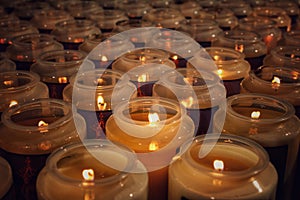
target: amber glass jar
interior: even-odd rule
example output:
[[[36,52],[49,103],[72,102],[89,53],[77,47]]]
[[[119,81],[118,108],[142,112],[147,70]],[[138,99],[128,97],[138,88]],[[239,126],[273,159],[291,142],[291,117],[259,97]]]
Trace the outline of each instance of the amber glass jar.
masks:
[[[283,37],[282,39],[279,43],[279,45],[286,46],[295,46],[299,47],[300,45],[300,30],[291,30],[293,31],[283,33]]]
[[[98,2],[94,1],[83,0],[81,1],[68,1],[64,2],[64,9],[69,13],[76,19],[86,19],[89,14],[93,12],[103,11],[102,7],[99,6]]]
[[[293,25],[295,24],[297,19],[299,15],[299,8],[296,2],[291,0],[286,0],[288,1],[272,1],[266,2],[266,5],[269,6],[280,7],[278,8],[284,9],[291,19],[291,24]]]
[[[47,10],[52,9],[48,2],[36,1],[38,2],[32,1],[16,1],[18,2],[14,4],[14,8],[13,13],[21,19],[24,20],[30,20],[33,16],[35,11]]]
[[[238,25],[238,20],[237,18],[231,10],[227,8],[216,8],[215,7],[211,8],[205,9],[207,12],[212,14],[215,16],[215,20],[218,22],[219,26],[219,27],[223,29],[223,31],[227,31],[232,29]]]
[[[5,53],[0,53],[0,73],[3,72],[9,71],[13,71],[16,70],[16,64],[11,60],[6,57],[7,56],[3,54]]]
[[[129,19],[142,19],[143,16],[149,12],[152,8],[149,4],[149,1],[124,1],[117,4],[117,8],[125,12]]]
[[[252,13],[252,9],[249,3],[248,3],[243,0],[232,1],[228,0],[221,0],[218,6],[218,7],[223,8],[227,8],[233,11],[234,15],[239,19],[244,18],[248,16]]]
[[[36,62],[37,57],[43,52],[54,50],[62,50],[63,48],[62,44],[59,43],[54,40],[53,37],[47,34],[24,34],[26,35],[21,35],[16,37],[12,39],[12,45],[11,45],[7,48],[6,52],[9,58],[15,62],[18,70],[29,70],[30,66],[35,62]]]

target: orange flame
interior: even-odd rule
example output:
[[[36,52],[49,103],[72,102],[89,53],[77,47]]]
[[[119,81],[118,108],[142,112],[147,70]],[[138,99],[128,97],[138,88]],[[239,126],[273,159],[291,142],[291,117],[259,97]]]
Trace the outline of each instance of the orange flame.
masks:
[[[38,127],[44,127],[48,126],[48,123],[47,123],[42,120],[41,119],[38,123]]]
[[[12,100],[9,105],[9,107],[11,107],[17,105],[19,103],[15,100]]]
[[[101,95],[97,97],[97,103],[99,110],[105,110],[107,106],[107,105],[104,100],[104,99]]]
[[[8,80],[3,82],[5,84],[3,85],[10,86],[14,83],[13,82],[12,80]]]
[[[244,49],[244,48],[243,44],[238,45],[240,44],[236,44],[235,46],[235,50],[240,52],[243,53]]]
[[[139,74],[137,81],[140,82],[147,82],[148,78],[148,75],[146,74],[141,74],[140,76]]]
[[[59,77],[58,80],[59,83],[67,83],[68,82],[68,78],[66,77]]]
[[[149,145],[149,151],[157,151],[155,150],[159,149],[159,145],[158,144],[156,141],[152,141]]]
[[[213,163],[214,169],[219,171],[223,171],[224,169],[224,164],[222,160],[215,160]]]
[[[94,181],[94,170],[92,169],[85,169],[82,171],[82,175],[85,181]]]

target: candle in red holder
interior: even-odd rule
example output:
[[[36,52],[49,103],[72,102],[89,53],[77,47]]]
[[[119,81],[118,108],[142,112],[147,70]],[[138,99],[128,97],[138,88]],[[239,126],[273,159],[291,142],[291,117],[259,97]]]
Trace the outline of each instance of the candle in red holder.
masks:
[[[82,52],[74,50],[59,50],[57,51],[53,51],[45,52],[39,55],[37,62],[32,65],[30,69],[32,71],[39,74],[42,82],[43,82],[48,86],[49,90],[49,94],[50,98],[62,99],[62,94],[63,90],[69,83],[70,77],[78,71],[85,58],[86,54]]]
[[[65,101],[71,102],[77,108],[77,112],[82,115],[86,122],[87,128],[87,137],[90,139],[101,138],[105,138],[105,125],[108,118],[112,113],[113,108],[112,95],[118,96],[120,101],[124,101],[128,100],[126,95],[132,94],[134,97],[134,85],[130,84],[129,80],[124,77],[121,79],[122,75],[118,72],[107,69],[99,69],[95,70],[91,70],[79,72],[76,77],[72,77],[71,84],[66,87],[63,92],[63,97]],[[120,102],[114,102],[115,104]]]
[[[246,60],[250,63],[251,67],[251,69],[256,69],[262,65],[263,64],[263,60],[267,53],[267,48],[263,41],[262,42],[262,37],[257,33],[251,31],[237,30],[232,30],[230,31],[226,31],[222,34],[218,35],[214,41],[212,42],[212,46],[215,47],[225,47],[230,48],[245,54],[245,60]]]
[[[182,68],[174,70],[165,73],[162,77],[154,86],[153,90],[154,96],[157,96],[171,99],[179,101],[187,110],[187,115],[191,117],[194,122],[195,128],[195,134],[197,135],[209,133],[212,133],[212,122],[213,116],[215,112],[221,105],[226,99],[226,92],[224,86],[221,84],[218,76],[208,71],[198,71],[197,69],[187,68],[188,69]]]
[[[278,174],[278,182],[276,196],[277,199],[291,199],[292,186],[295,175],[296,163],[299,146],[300,122],[296,115],[294,115],[294,108],[290,103],[268,95],[254,93],[256,94],[241,94],[229,97],[227,101],[226,117],[223,128],[218,122],[220,122],[218,111],[216,112],[214,122],[216,132],[221,131],[224,133],[229,133],[249,138],[256,141],[264,147],[269,154],[270,160],[276,169]],[[220,114],[225,112],[220,110]]]
[[[48,155],[54,150],[66,144],[78,141],[85,137],[85,124],[82,118],[78,116],[72,115],[72,110],[71,105],[61,100],[49,99],[40,99],[38,100],[24,103],[10,108],[4,111],[2,115],[2,122],[0,126],[0,140],[1,154],[11,164],[17,195],[17,199],[36,199],[36,179],[39,172],[44,166]],[[74,122],[75,121],[81,125],[81,127],[76,129]]]
[[[8,57],[16,63],[16,66],[18,70],[29,70],[31,65],[35,62],[40,54],[47,51],[58,50],[63,50],[63,46],[59,43],[54,40],[53,37],[47,34],[39,34],[33,33],[35,34],[27,34],[18,36],[12,39],[12,43],[6,50]]]
[[[78,46],[84,42],[87,38],[93,38],[101,34],[101,31],[95,26],[94,22],[93,22],[89,20],[66,20],[68,21],[64,21],[57,23],[51,33],[55,38],[58,41],[63,44],[65,50],[66,49],[78,50]]]

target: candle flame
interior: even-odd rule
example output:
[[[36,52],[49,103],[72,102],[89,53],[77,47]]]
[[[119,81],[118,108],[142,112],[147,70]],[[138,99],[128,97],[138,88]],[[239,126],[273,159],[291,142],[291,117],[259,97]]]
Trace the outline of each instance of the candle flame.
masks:
[[[99,110],[105,110],[107,105],[104,100],[104,99],[101,95],[97,97],[97,103]]]
[[[108,60],[108,59],[104,54],[101,58],[102,63],[103,62],[107,62]]]
[[[84,169],[82,172],[82,177],[83,177],[85,181],[94,181],[94,170],[92,169]]]
[[[155,150],[159,149],[158,143],[156,141],[152,141],[149,145],[149,151],[157,151]]]
[[[146,57],[142,55],[142,56],[139,57],[139,60],[143,63],[147,62],[146,61]]]
[[[214,169],[219,171],[223,171],[224,169],[224,164],[222,160],[215,160],[213,163]]]
[[[254,119],[259,119],[261,113],[259,112],[261,111],[253,111],[251,114],[251,118]]]
[[[173,55],[175,56],[172,56],[173,61],[174,60],[178,60],[178,56],[177,55]]]
[[[243,53],[244,49],[244,48],[243,44],[238,45],[240,44],[236,44],[235,46],[235,50],[240,52]]]
[[[221,60],[220,56],[216,55],[213,56],[214,61],[220,61]]]
[[[98,80],[97,78],[97,83],[98,87],[99,85],[103,85],[104,83],[104,79],[100,78]]]
[[[44,127],[48,126],[48,123],[47,123],[42,120],[41,119],[38,123],[38,127]]]
[[[141,74],[143,75],[139,75],[137,80],[139,81],[137,82],[145,82],[149,79],[148,78],[147,74]]]
[[[279,88],[280,84],[280,82],[281,82],[279,77],[274,76],[273,80],[272,81],[272,88],[276,90]]]
[[[67,83],[68,82],[68,78],[66,77],[59,77],[58,80],[59,83]]]
[[[10,80],[5,81],[3,83],[5,84],[3,85],[10,86],[12,85],[14,81]]]
[[[186,108],[190,108],[193,104],[193,97],[188,97],[188,98],[181,101],[181,104]]]
[[[217,72],[217,73],[219,76],[220,78],[222,76],[223,72],[223,70],[222,69],[218,69]]]
[[[157,113],[149,113],[148,115],[148,119],[150,123],[152,123],[160,121],[159,116]]]
[[[15,100],[12,100],[9,105],[9,107],[11,107],[17,105],[19,103]]]

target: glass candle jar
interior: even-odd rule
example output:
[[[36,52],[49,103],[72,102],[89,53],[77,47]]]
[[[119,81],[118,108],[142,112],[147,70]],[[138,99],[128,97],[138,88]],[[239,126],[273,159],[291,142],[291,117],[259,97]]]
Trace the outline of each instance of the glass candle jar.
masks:
[[[205,48],[205,52],[207,52],[210,57],[208,58],[201,56],[203,54],[201,50],[195,54],[193,58],[192,57],[187,65],[187,68],[196,68],[198,67],[203,70],[212,71],[221,78],[226,89],[226,97],[231,96],[235,94],[240,94],[240,84],[243,79],[247,77],[250,70],[250,65],[245,59],[245,55],[239,52],[232,49],[219,47],[212,47],[208,48]]]
[[[197,3],[199,2],[193,1],[187,1],[185,2],[184,2],[180,4],[178,4],[174,3],[170,5],[170,7],[178,10],[185,16],[185,18],[189,19],[190,18],[195,14],[193,13],[197,13],[200,9],[201,11],[201,6]]]
[[[131,70],[136,67],[140,66],[141,65],[153,63],[154,64],[163,64],[168,66],[171,68],[175,68],[175,64],[169,59],[169,53],[165,51],[157,49],[147,48],[142,48],[144,49],[140,49],[134,50],[123,55],[116,60],[112,65],[112,69],[115,70],[125,73]]]
[[[91,1],[83,0],[81,1],[70,1],[64,2],[65,4],[64,9],[69,13],[76,19],[86,19],[86,18],[90,13],[94,12],[103,11],[102,7],[99,6],[98,2],[94,1]]]
[[[264,58],[263,63],[265,65],[271,65],[285,67],[293,67],[299,69],[300,69],[300,50],[298,46],[278,46],[272,50],[270,54],[269,54]]]
[[[64,88],[69,84],[69,80],[71,76],[77,72],[82,64],[86,56],[86,54],[82,52],[74,50],[58,50],[56,51],[51,51],[45,52],[39,55],[36,62],[31,66],[30,71],[37,73],[41,77],[41,81],[45,83],[48,86],[50,98],[62,99],[62,93]]]
[[[45,164],[47,156],[55,149],[71,142],[80,141],[80,138],[84,138],[85,130],[85,124],[82,118],[78,116],[72,115],[72,110],[71,106],[62,100],[46,99],[38,99],[38,100],[18,105],[5,110],[2,116],[2,123],[0,127],[1,134],[0,138],[1,152],[10,164],[12,168],[17,194],[17,199],[36,199],[36,190],[35,185],[37,176],[39,172]],[[82,127],[75,129],[74,120],[82,124]]]
[[[12,43],[12,38],[22,35],[26,34],[30,34],[34,33],[37,34],[40,32],[34,26],[27,21],[23,21],[17,20],[13,19],[15,20],[11,20],[5,21],[0,23],[0,50],[1,52],[5,52],[7,47]]]
[[[167,199],[167,173],[168,165],[175,154],[177,149],[183,142],[192,137],[193,137],[194,129],[193,121],[187,116],[184,109],[181,109],[179,103],[169,99],[149,97],[139,97],[128,102],[124,102],[119,104],[115,107],[113,115],[108,120],[106,126],[106,135],[109,140],[123,144],[137,153],[138,159],[142,161],[148,171],[149,179],[149,194],[148,199]]]
[[[260,35],[256,33],[251,31],[237,30],[232,30],[230,31],[226,31],[222,34],[218,35],[214,41],[212,42],[212,46],[215,47],[227,47],[235,50],[245,54],[245,60],[246,60],[250,63],[251,67],[251,69],[256,69],[262,65],[263,64],[263,60],[267,53],[267,48],[262,39]]]
[[[291,30],[293,31],[283,33],[283,37],[281,41],[280,40],[279,45],[284,46],[295,46],[299,47],[300,45],[300,30]]]
[[[108,33],[113,31],[113,29],[115,29],[117,22],[121,21],[128,20],[128,19],[125,15],[124,11],[118,10],[103,10],[105,11],[93,12],[88,15],[88,18],[95,22],[100,29],[102,33]]]
[[[127,35],[120,33],[122,34],[117,34],[110,36],[112,37],[105,38],[104,34],[102,38],[96,38],[92,40],[87,40],[78,48],[81,50],[87,51],[91,50],[90,51],[88,55],[88,60],[90,60],[94,63],[96,68],[100,68],[104,69],[108,68],[112,68],[112,63],[117,59],[127,52],[132,51],[135,47],[133,43],[132,43]]]
[[[147,194],[148,178],[145,167],[138,161],[132,152],[123,146],[112,143],[106,140],[91,140],[86,141],[82,144],[78,143],[62,147],[51,154],[48,159],[46,165],[40,173],[37,181],[38,199],[65,199],[71,198],[75,200],[88,199],[136,199],[147,200]],[[139,169],[140,173],[133,173]],[[89,176],[85,177],[86,172]]]
[[[30,22],[36,27],[38,28],[40,33],[45,33],[50,34],[53,29],[55,28],[55,24],[59,22],[68,20],[73,19],[70,14],[69,14],[62,10],[54,10],[50,9],[52,10],[44,10],[36,11],[33,15],[33,17]]]
[[[0,176],[1,180],[0,187],[0,198],[4,200],[15,199],[16,197],[14,196],[13,189],[13,183],[12,172],[11,168],[9,164],[4,158],[0,157]]]
[[[238,25],[238,20],[237,18],[231,10],[227,8],[216,8],[212,7],[214,8],[209,8],[205,9],[207,12],[212,14],[215,16],[215,20],[218,22],[219,26],[223,31],[227,31],[232,29]]]
[[[226,98],[226,92],[224,86],[221,84],[218,76],[208,71],[199,71],[195,69],[187,68],[181,68],[165,73],[158,82],[154,84],[153,91],[153,96],[157,96],[177,100],[187,109],[187,114],[193,119],[195,127],[195,135],[210,133],[212,132],[212,119],[215,112]]]
[[[9,46],[6,50],[8,57],[16,63],[16,66],[17,70],[29,70],[31,65],[35,62],[36,62],[37,57],[43,52],[54,50],[62,50],[63,46],[59,43],[54,40],[53,37],[47,34],[26,34],[24,35],[18,36],[12,39],[12,45]]]
[[[14,105],[40,98],[48,98],[48,90],[47,86],[40,81],[40,77],[36,74],[32,72],[20,71],[13,71],[7,72],[0,73],[0,114],[6,109]]]
[[[189,34],[203,47],[210,47],[212,42],[218,34],[222,32],[222,29],[220,29],[216,21],[208,19],[191,19],[186,21],[186,23],[182,24],[181,28],[178,30],[183,30],[181,31],[186,32]]]
[[[277,199],[290,199],[292,188],[293,179],[295,176],[295,167],[299,145],[300,121],[294,114],[294,108],[290,103],[276,98],[275,97],[262,94],[241,94],[227,98],[227,108],[225,122],[223,127],[219,127],[215,122],[216,131],[221,131],[224,133],[229,133],[238,135],[249,138],[254,140],[263,146],[269,154],[270,160],[276,169],[278,174],[278,182],[276,196]],[[217,110],[214,120],[218,121],[218,112]]]
[[[269,157],[266,151],[257,143],[246,138],[232,135],[209,134],[205,136],[203,135],[197,137],[192,141],[185,143],[180,149],[179,155],[174,158],[169,168],[169,199],[175,200],[186,199],[271,199],[275,200],[276,186],[278,178],[275,168],[269,161]]]
[[[253,9],[253,13],[252,13],[254,17],[259,16],[264,17],[268,17],[272,19],[277,22],[277,26],[284,32],[286,32],[290,31],[291,27],[291,21],[290,17],[287,14],[285,10],[281,7],[265,6],[261,6],[263,7],[257,7]]]
[[[125,12],[129,19],[142,19],[143,16],[149,12],[152,8],[149,4],[149,2],[147,1],[122,1],[117,4],[117,8]]]
[[[239,0],[232,2],[234,1],[225,0],[221,0],[220,5],[219,3],[218,7],[223,8],[227,8],[232,10],[235,16],[239,19],[244,18],[251,14],[252,13],[252,9],[249,3],[248,3],[243,0]]]
[[[3,72],[9,71],[13,71],[16,70],[16,64],[11,60],[7,58],[4,54],[5,53],[0,53],[0,73]]]
[[[265,17],[248,17],[243,19],[239,20],[239,24],[237,28],[242,30],[253,31],[260,34],[260,35],[265,43],[267,47],[269,53],[271,49],[272,49],[277,46],[278,41],[281,39],[282,35],[281,31],[277,26],[276,22],[273,20],[269,18]]]
[[[291,19],[291,25],[293,25],[295,24],[297,19],[299,15],[299,8],[296,2],[289,0],[284,2],[282,1],[272,1],[266,2],[267,7],[268,6],[271,6],[278,7],[285,10],[287,14]]]
[[[292,68],[279,67],[271,66],[262,66],[255,71],[251,71],[248,77],[243,80],[241,84],[241,92],[246,93],[259,93],[272,95],[278,98],[285,99],[295,106],[296,115],[300,118],[300,96],[298,95],[300,88],[300,71]]]
[[[166,29],[162,29],[162,30],[154,34],[149,42],[146,46],[150,46],[154,48],[161,49],[162,49],[170,53],[170,59],[175,63],[177,68],[182,68],[186,67],[187,60],[191,58],[201,47],[200,46],[197,42],[187,35],[181,32]]]
[[[63,44],[65,50],[66,49],[78,50],[78,46],[82,43],[88,38],[93,38],[101,34],[101,32],[95,25],[92,21],[88,20],[66,20],[68,21],[63,21],[56,24],[55,27],[51,33],[55,38],[58,41]]]
[[[47,3],[49,2],[44,2],[40,1],[36,2],[32,1],[16,1],[18,2],[14,4],[14,8],[13,13],[17,16],[22,20],[29,20],[33,18],[34,12],[43,10],[47,10],[51,9],[51,6]]]
[[[180,14],[180,11],[174,9],[168,8],[158,8],[156,9],[152,9],[146,14],[143,17],[144,20],[152,22],[155,26],[164,28],[171,29],[175,30],[179,28],[181,24],[185,19],[185,18],[181,12]]]
[[[77,108],[77,112],[85,119],[87,127],[87,138],[92,139],[105,137],[105,125],[108,118],[112,113],[114,104],[118,103],[121,101],[127,101],[128,99],[127,95],[131,94],[134,98],[135,94],[134,93],[135,87],[128,80],[126,76],[122,77],[121,73],[107,69],[98,69],[96,70],[91,70],[80,72],[75,76],[77,77],[72,77],[71,84],[66,87],[63,92],[63,98],[65,101],[72,102],[75,107]],[[117,101],[113,102],[112,98],[113,94]]]

